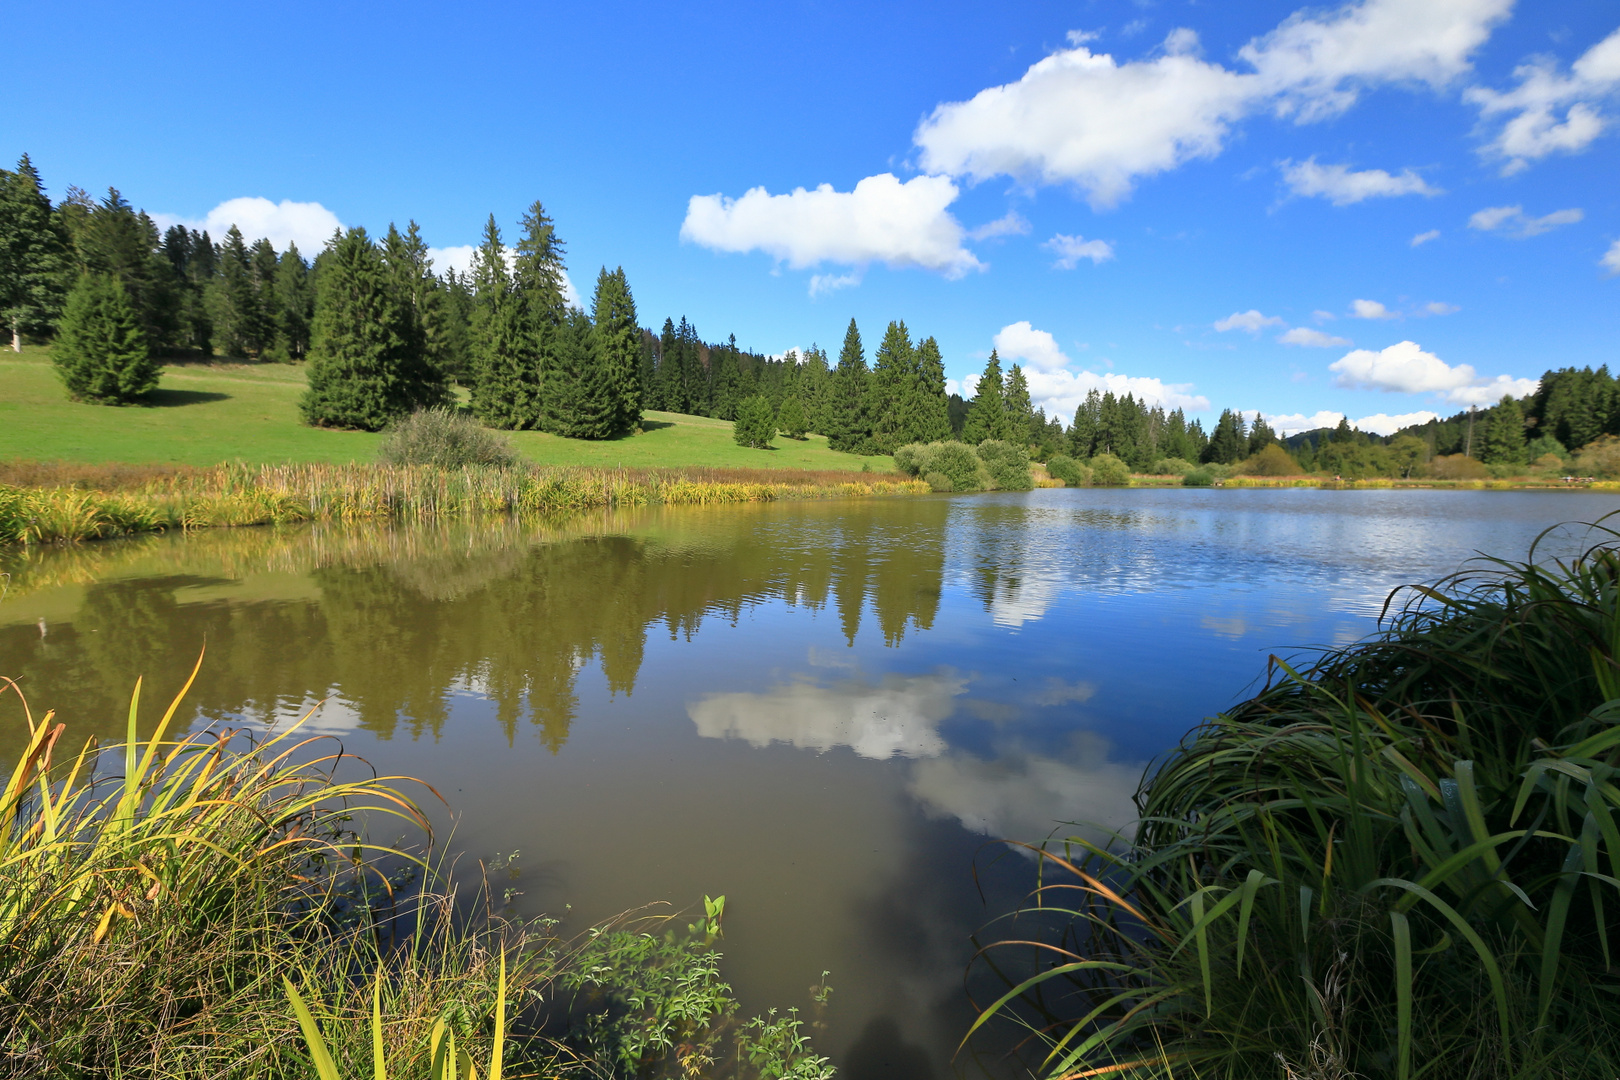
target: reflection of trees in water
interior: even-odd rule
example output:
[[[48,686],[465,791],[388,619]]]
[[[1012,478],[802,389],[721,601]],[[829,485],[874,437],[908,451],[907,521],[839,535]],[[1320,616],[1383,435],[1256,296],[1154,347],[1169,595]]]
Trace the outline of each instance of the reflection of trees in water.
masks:
[[[874,501],[849,505],[802,504],[703,511],[669,510],[541,528],[504,523],[424,529],[244,530],[81,548],[60,554],[33,552],[12,567],[31,603],[66,605],[64,587],[84,590],[70,617],[55,616],[43,636],[31,620],[0,627],[0,671],[22,681],[36,708],[58,705],[78,736],[121,737],[131,686],[144,674],[148,704],[176,692],[205,641],[209,655],[188,700],[207,718],[291,713],[318,697],[335,694],[352,706],[359,726],[381,737],[442,735],[453,690],[464,686],[488,696],[510,741],[526,717],[553,752],[563,746],[578,709],[577,672],[595,659],[612,693],[633,692],[649,625],[662,622],[672,636],[694,634],[705,616],[735,619],[752,603],[775,600],[820,609],[832,598],[851,643],[869,604],[886,645],[897,645],[908,627],[928,628],[937,612],[943,569],[944,501]],[[16,735],[0,730],[0,756]],[[0,616],[21,619],[14,602]]]

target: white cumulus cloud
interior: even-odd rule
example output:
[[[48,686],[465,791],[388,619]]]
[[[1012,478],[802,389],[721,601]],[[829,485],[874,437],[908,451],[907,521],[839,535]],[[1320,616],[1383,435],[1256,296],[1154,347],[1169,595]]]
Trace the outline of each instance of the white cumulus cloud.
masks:
[[[150,215],[161,231],[175,225],[208,232],[215,242],[219,242],[233,224],[240,230],[249,246],[260,238],[267,239],[281,252],[294,242],[306,258],[311,258],[322,249],[334,232],[345,228],[337,216],[318,202],[296,202],[285,199],[278,203],[262,197],[239,197],[224,201],[210,211],[201,219],[191,219],[160,213]]]
[[[1386,320],[1398,318],[1398,313],[1390,311],[1382,302],[1363,299],[1354,299],[1352,303],[1352,315],[1357,318],[1373,320]]]
[[[1251,309],[1245,312],[1236,312],[1215,322],[1213,326],[1216,331],[1223,332],[1239,329],[1252,333],[1257,333],[1266,326],[1285,325],[1285,320],[1277,316],[1266,316],[1256,309]]]
[[[1620,239],[1617,239],[1609,248],[1599,263],[1614,274],[1620,274]]]
[[[1337,206],[1349,205],[1371,198],[1411,195],[1435,196],[1444,192],[1430,185],[1409,168],[1396,175],[1380,169],[1353,171],[1346,165],[1319,165],[1313,157],[1297,164],[1286,160],[1281,165],[1285,179],[1294,194],[1309,197],[1324,197]]]
[[[1360,0],[1327,12],[1298,11],[1269,33],[1250,42],[1239,53],[1248,70],[1237,70],[1199,58],[1197,35],[1185,28],[1172,31],[1153,56],[1121,62],[1076,40],[1031,66],[1018,81],[984,89],[967,101],[942,103],[920,124],[914,136],[926,171],[981,180],[1002,174],[1033,183],[1078,185],[1097,209],[1112,206],[1128,195],[1138,180],[1220,153],[1233,125],[1263,108],[1307,122],[1336,115],[1354,103],[1363,88],[1389,83],[1447,84],[1469,70],[1471,56],[1508,12],[1513,0],[1443,0],[1418,4],[1405,0]]]
[[[1482,122],[1495,128],[1495,135],[1482,149],[1484,155],[1502,160],[1504,174],[1511,174],[1550,154],[1581,152],[1614,123],[1604,111],[1604,107],[1620,90],[1620,30],[1616,30],[1582,54],[1565,73],[1555,59],[1540,57],[1517,67],[1514,73],[1518,86],[1503,92],[1481,87],[1471,88],[1464,96],[1480,108]]]
[[[1047,331],[1035,329],[1028,320],[1006,325],[993,338],[994,347],[1006,363],[1021,361],[1043,370],[1050,370],[1067,366],[1069,359],[1061,350],[1052,334]]]
[[[1577,207],[1555,211],[1540,217],[1532,217],[1525,214],[1522,205],[1511,205],[1485,208],[1471,215],[1467,226],[1479,231],[1496,231],[1512,237],[1522,239],[1540,235],[1558,227],[1580,222],[1584,217],[1584,212]]]
[[[1090,259],[1095,265],[1114,257],[1113,247],[1105,241],[1095,239],[1088,241],[1079,235],[1071,236],[1063,234],[1057,234],[1041,245],[1054,252],[1058,257],[1053,266],[1060,269],[1074,269],[1081,259]]]
[[[1029,221],[1013,210],[1002,217],[975,228],[968,233],[971,239],[976,240],[992,239],[1013,235],[1026,235],[1031,231],[1032,227]]]
[[[1351,339],[1335,336],[1313,328],[1295,327],[1278,336],[1277,340],[1282,344],[1312,347],[1328,347],[1352,345]]]
[[[1430,301],[1422,308],[1422,314],[1441,316],[1452,314],[1460,310],[1460,306],[1438,301]]]
[[[1431,421],[1439,418],[1437,413],[1425,409],[1409,413],[1394,415],[1379,413],[1349,421],[1351,426],[1360,430],[1386,436],[1402,428]],[[1265,414],[1266,421],[1281,434],[1285,435],[1324,428],[1336,427],[1345,414],[1333,411],[1322,410],[1308,416],[1303,414]]]
[[[1437,239],[1441,236],[1441,231],[1437,229],[1432,229],[1415,235],[1410,242],[1410,246],[1415,248],[1431,241]]]
[[[1505,394],[1523,396],[1534,391],[1538,380],[1502,376],[1483,378],[1468,364],[1450,365],[1409,339],[1376,352],[1365,349],[1354,350],[1329,366],[1336,375],[1335,384],[1344,387],[1410,393],[1432,393],[1451,403],[1462,405],[1492,404]]]
[[[850,192],[838,192],[828,183],[811,190],[798,188],[788,194],[772,195],[759,186],[734,199],[720,195],[692,196],[680,233],[682,239],[721,252],[763,251],[793,268],[802,269],[830,263],[861,268],[877,261],[891,267],[915,267],[935,271],[953,279],[985,266],[963,246],[965,230],[947,208],[959,195],[956,184],[944,176],[919,176],[905,182],[887,173],[861,179]]]

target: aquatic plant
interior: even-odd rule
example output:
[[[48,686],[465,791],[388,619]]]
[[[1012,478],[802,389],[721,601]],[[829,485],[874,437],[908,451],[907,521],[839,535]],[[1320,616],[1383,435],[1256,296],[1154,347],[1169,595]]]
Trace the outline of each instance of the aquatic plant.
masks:
[[[1008,985],[974,1025],[1009,1016],[1027,1027],[1043,1049],[1040,1068],[1048,1077],[1157,1076],[1612,1077],[1620,1063],[1620,1005],[1615,953],[1620,945],[1620,549],[1614,533],[1568,562],[1483,560],[1439,585],[1412,587],[1391,597],[1385,629],[1367,642],[1322,653],[1306,666],[1272,660],[1272,679],[1258,695],[1201,726],[1152,774],[1136,798],[1141,818],[1134,837],[1109,846],[1073,839],[1037,848],[1043,879],[1015,920],[1022,945],[995,946],[987,954]]]

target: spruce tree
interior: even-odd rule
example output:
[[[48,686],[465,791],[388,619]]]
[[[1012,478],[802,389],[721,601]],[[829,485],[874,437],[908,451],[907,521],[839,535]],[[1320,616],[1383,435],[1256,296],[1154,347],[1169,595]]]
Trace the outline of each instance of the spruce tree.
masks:
[[[799,375],[799,396],[805,410],[806,430],[826,435],[826,406],[830,384],[830,372],[825,351],[814,345],[800,354]]]
[[[1009,428],[1004,399],[1003,375],[997,351],[993,349],[977,385],[964,428],[963,442],[975,446],[987,439],[1005,439]]]
[[[444,331],[437,280],[432,273],[430,258],[416,222],[411,221],[403,235],[391,222],[381,250],[389,290],[399,312],[405,349],[402,359],[402,385],[408,389],[410,410],[442,406],[449,399],[448,380],[435,355],[442,350]]]
[[[916,349],[916,379],[908,410],[908,427],[912,441],[925,443],[951,439],[952,433],[942,353],[935,338],[931,336],[919,343]]]
[[[869,419],[866,414],[867,386],[870,376],[858,327],[852,317],[841,351],[838,364],[832,376],[824,423],[831,448],[843,452],[861,452],[867,445],[870,435]]]
[[[554,222],[537,199],[519,220],[523,235],[513,250],[513,290],[522,305],[528,332],[533,336],[533,351],[538,361],[538,413],[530,425],[559,432],[568,402],[581,400],[586,388],[576,383],[585,374],[572,352],[578,342],[565,329],[568,319],[565,284],[564,243],[557,234]],[[557,404],[547,401],[555,395]]]
[[[1201,459],[1207,463],[1232,464],[1244,457],[1247,449],[1247,434],[1242,413],[1223,409]]]
[[[541,412],[538,352],[522,298],[514,290],[498,225],[492,213],[487,221],[483,240],[475,257],[472,271],[475,305],[470,330],[473,373],[472,406],[474,413],[488,426],[507,429],[535,427]]]
[[[213,282],[209,307],[215,343],[226,356],[258,357],[265,339],[265,323],[248,248],[238,227],[233,224],[228,230],[220,251],[219,275]]]
[[[64,297],[64,278],[69,264],[65,237],[41,186],[40,177],[26,154],[22,156],[15,172],[0,170],[0,321],[10,335],[13,351],[20,351],[23,333],[45,333],[57,320]]]
[[[160,253],[158,229],[144,212],[137,212],[115,188],[109,188],[107,196],[98,203],[76,189],[71,193],[72,205],[62,206],[62,217],[80,272],[114,275],[121,281],[129,304],[138,314],[149,348],[156,349],[177,345],[181,327],[179,298],[170,261]]]
[[[279,257],[275,271],[274,290],[279,321],[277,331],[279,348],[288,362],[298,362],[306,359],[314,307],[314,298],[309,269],[294,243],[289,243],[288,249]]]
[[[734,424],[734,441],[739,445],[752,448],[769,449],[777,430],[775,415],[768,400],[762,395],[755,394],[745,399],[739,404],[737,418]]]
[[[678,393],[680,380],[678,375],[671,376],[670,364],[679,364],[677,333],[673,319],[667,317],[657,340],[656,353],[656,365],[649,386],[649,396],[654,403],[649,407],[662,411],[681,411],[673,404],[672,391]]]
[[[409,322],[392,295],[383,259],[363,228],[353,228],[329,249],[330,256],[319,278],[306,393],[300,403],[305,422],[316,426],[377,430],[414,407],[421,397],[420,389],[407,383],[413,368],[409,339]]]
[[[1504,395],[1498,404],[1491,410],[1481,459],[1487,463],[1513,464],[1524,463],[1525,435],[1524,414],[1519,402],[1510,395]]]
[[[611,408],[611,419],[607,434],[617,434],[638,430],[641,422],[641,392],[640,383],[641,337],[634,302],[622,265],[611,273],[604,268],[600,271],[592,301],[592,349],[595,366],[601,370]]]
[[[51,351],[51,359],[73,400],[116,405],[128,404],[157,386],[161,368],[152,356],[134,307],[130,304],[120,281],[110,274],[82,274],[65,303]]]
[[[1077,460],[1087,460],[1095,454],[1101,407],[1101,396],[1094,386],[1089,390],[1085,399],[1077,408],[1068,433],[1068,453]]]
[[[891,454],[900,446],[917,440],[912,437],[907,424],[908,400],[915,395],[915,353],[904,322],[891,321],[875,354],[865,410],[871,430],[870,443],[873,453]]]
[[[547,375],[549,388],[544,400],[543,426],[545,430],[570,438],[601,439],[614,434],[619,414],[610,370],[598,362],[592,347],[593,328],[588,317],[577,309],[571,309],[560,326],[550,332],[551,360]]]
[[[797,391],[786,394],[777,413],[777,425],[783,435],[797,440],[805,438],[806,428],[806,414]]]
[[[1036,440],[1033,406],[1026,377],[1020,365],[1014,363],[1007,374],[1004,409],[1007,420],[1007,433],[1002,437],[1020,447],[1026,447]]]

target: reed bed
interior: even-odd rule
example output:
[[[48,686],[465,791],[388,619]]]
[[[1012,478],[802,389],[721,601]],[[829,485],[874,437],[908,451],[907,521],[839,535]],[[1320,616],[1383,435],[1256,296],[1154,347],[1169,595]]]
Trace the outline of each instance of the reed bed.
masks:
[[[977,1021],[1012,1018],[1027,1028],[1048,1077],[1365,1078],[1605,1078],[1620,1073],[1620,568],[1620,536],[1608,531],[1602,544],[1568,562],[1482,560],[1454,579],[1393,594],[1380,635],[1297,666],[1273,658],[1271,681],[1257,696],[1199,727],[1151,776],[1137,795],[1138,829],[1111,846],[1073,839],[1035,849],[1043,868],[1040,886],[1013,919],[1020,943],[990,949],[985,958],[1006,979],[1007,991]]]
[[[86,540],[170,530],[326,521],[429,521],[503,515],[530,517],[599,508],[728,503],[920,493],[929,490],[924,482],[859,474],[752,470],[737,475],[725,470],[545,468],[513,468],[303,464],[250,467],[235,465],[157,475],[110,492],[89,486],[30,487],[0,484],[0,543],[25,545]]]

